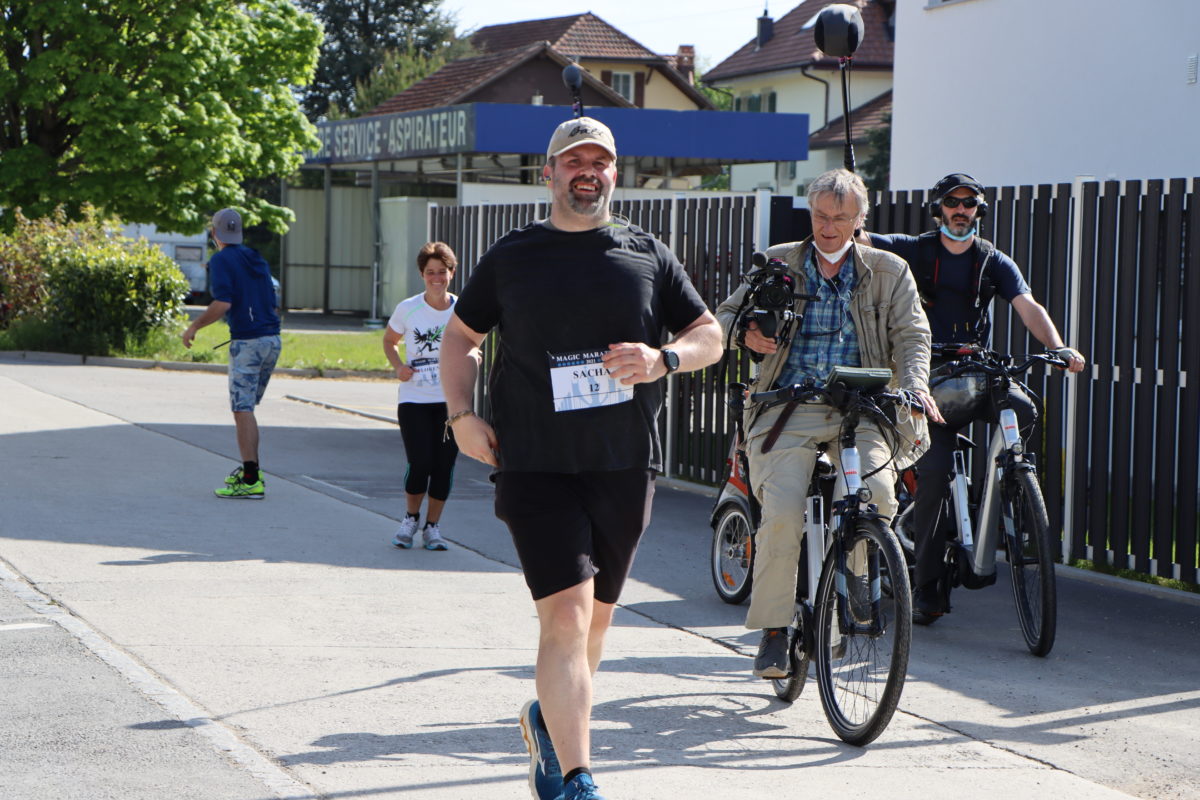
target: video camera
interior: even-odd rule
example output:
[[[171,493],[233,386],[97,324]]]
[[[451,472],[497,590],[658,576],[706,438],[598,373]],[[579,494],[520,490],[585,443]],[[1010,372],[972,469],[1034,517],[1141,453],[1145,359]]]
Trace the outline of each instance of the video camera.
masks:
[[[788,345],[794,324],[798,317],[793,308],[797,299],[815,300],[815,297],[797,292],[794,278],[785,261],[778,259],[768,259],[764,253],[756,252],[751,260],[758,269],[742,276],[749,286],[743,301],[743,311],[739,313],[737,320],[739,344],[743,342],[745,333],[751,322],[755,322],[761,335],[775,341],[780,347]],[[752,361],[761,361],[763,354],[750,351]]]

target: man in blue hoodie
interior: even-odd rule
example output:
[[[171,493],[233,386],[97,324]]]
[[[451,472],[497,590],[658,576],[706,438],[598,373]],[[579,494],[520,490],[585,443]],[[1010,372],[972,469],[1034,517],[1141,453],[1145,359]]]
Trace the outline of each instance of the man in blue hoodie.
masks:
[[[190,349],[197,331],[225,316],[230,331],[229,390],[242,466],[234,470],[214,493],[221,498],[262,499],[265,494],[258,453],[259,433],[254,411],[263,396],[281,350],[280,327],[275,291],[268,264],[258,252],[242,244],[243,236],[241,216],[233,208],[226,208],[214,214],[209,231],[218,251],[209,261],[212,303],[182,334],[183,344]]]

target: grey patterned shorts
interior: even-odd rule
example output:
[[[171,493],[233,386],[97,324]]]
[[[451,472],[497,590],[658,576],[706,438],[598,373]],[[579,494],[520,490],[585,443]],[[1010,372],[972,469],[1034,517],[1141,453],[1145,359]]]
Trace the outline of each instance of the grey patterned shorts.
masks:
[[[230,343],[230,354],[228,380],[232,412],[252,412],[263,396],[281,350],[281,340],[279,334],[252,339],[234,340]]]

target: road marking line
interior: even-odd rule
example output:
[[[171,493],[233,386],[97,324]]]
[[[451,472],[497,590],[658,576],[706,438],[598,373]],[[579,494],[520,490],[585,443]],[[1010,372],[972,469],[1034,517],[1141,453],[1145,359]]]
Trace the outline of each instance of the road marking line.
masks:
[[[168,714],[189,726],[264,784],[281,800],[317,800],[318,796],[309,788],[241,740],[227,727],[123,651],[116,647],[88,624],[51,600],[48,596],[29,585],[4,562],[0,560],[0,585],[15,595],[34,611],[62,627],[102,660],[119,672],[143,694],[161,706]]]
[[[367,496],[354,491],[338,484],[331,483],[308,475],[302,475],[302,477],[329,487],[365,500],[372,499]]]
[[[48,628],[53,626],[49,623],[28,622],[30,623],[15,623],[4,625],[0,625],[0,632],[7,631],[41,628]]]

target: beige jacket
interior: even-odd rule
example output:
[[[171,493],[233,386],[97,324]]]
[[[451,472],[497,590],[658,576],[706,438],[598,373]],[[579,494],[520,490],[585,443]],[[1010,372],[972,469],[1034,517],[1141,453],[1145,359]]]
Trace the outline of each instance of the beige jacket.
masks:
[[[908,390],[928,392],[931,346],[930,328],[919,298],[915,279],[907,263],[893,254],[854,243],[857,282],[850,304],[850,312],[858,334],[862,366],[892,369],[894,386]],[[803,267],[812,243],[811,237],[803,241],[774,245],[767,250],[766,257],[784,259],[799,286],[805,286]],[[903,469],[927,448],[927,426],[924,416],[916,415],[901,433],[909,441],[902,446],[896,467]],[[787,361],[790,345],[765,356],[750,391],[764,391],[774,385]],[[744,281],[732,295],[718,306],[716,313],[729,342],[735,339],[736,316],[743,303],[748,286]],[[761,404],[748,402],[744,421],[748,433],[763,411]],[[798,298],[793,311],[802,313],[807,301]]]

